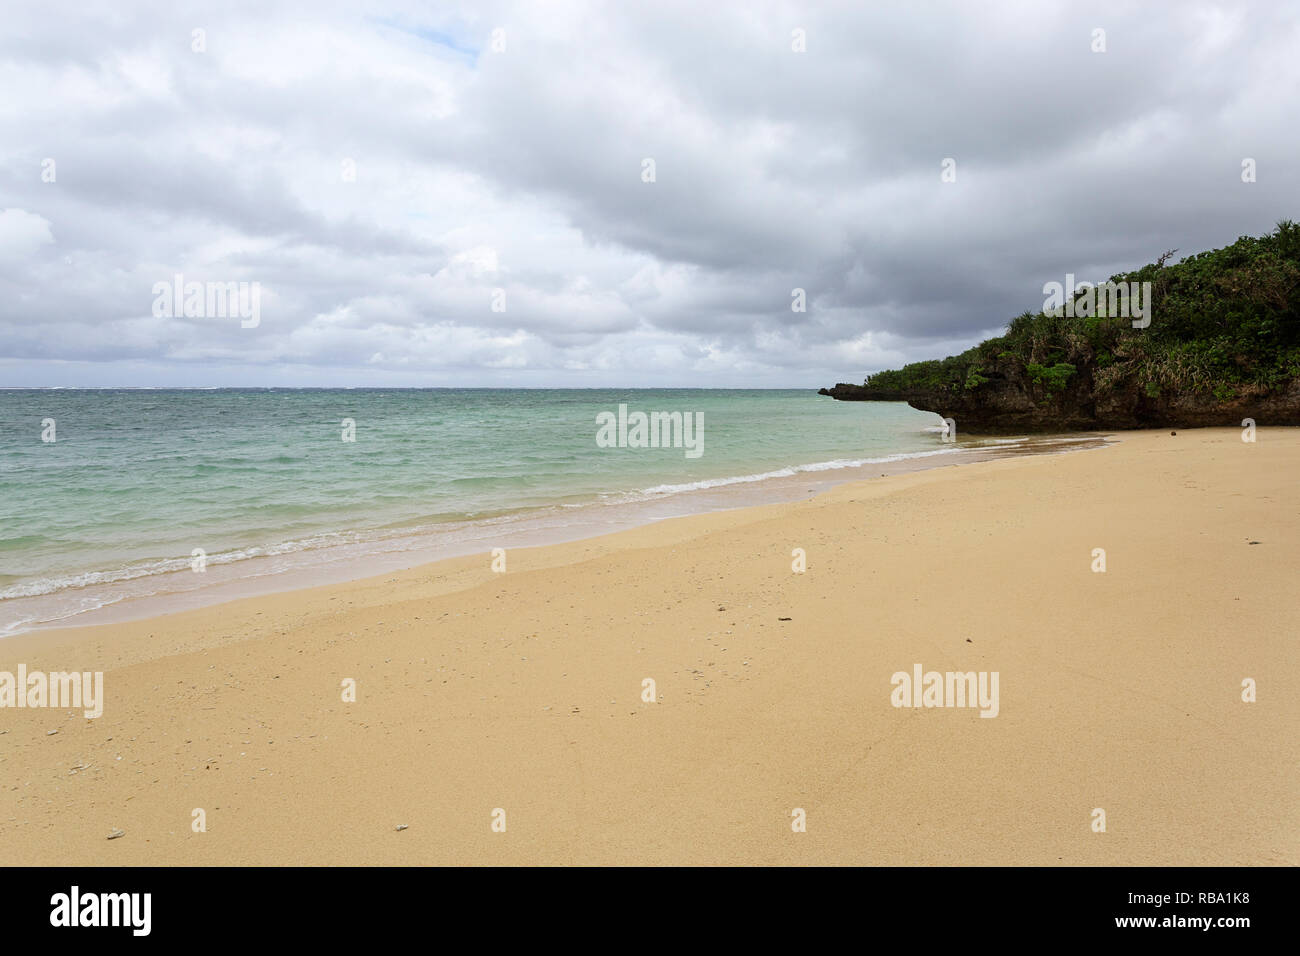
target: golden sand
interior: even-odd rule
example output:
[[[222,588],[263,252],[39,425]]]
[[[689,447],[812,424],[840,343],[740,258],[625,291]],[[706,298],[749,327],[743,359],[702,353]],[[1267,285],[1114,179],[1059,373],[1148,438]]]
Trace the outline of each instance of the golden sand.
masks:
[[[1110,448],[944,468],[841,486],[808,501],[683,518],[584,542],[508,552],[506,572],[493,573],[490,555],[447,561],[376,579],[270,596],[136,622],[22,635],[0,641],[0,670],[105,671],[105,712],[95,720],[68,709],[0,709],[0,864],[828,864],[1300,864],[1300,430],[1261,429],[1252,445],[1235,429],[1125,433]],[[921,664],[925,671],[998,673],[997,717],[984,720],[976,708],[893,707],[891,677]],[[806,551],[807,572],[792,572],[793,549]],[[1246,678],[1257,682],[1257,701],[1242,701]],[[806,812],[806,833],[791,828],[796,807]],[[356,702],[343,701],[344,680],[356,681]],[[644,679],[654,680],[655,703],[642,701]],[[194,810],[203,809],[207,832],[194,832]],[[1105,549],[1106,572],[1094,572],[1096,548]],[[1105,811],[1106,832],[1094,832],[1096,808]]]

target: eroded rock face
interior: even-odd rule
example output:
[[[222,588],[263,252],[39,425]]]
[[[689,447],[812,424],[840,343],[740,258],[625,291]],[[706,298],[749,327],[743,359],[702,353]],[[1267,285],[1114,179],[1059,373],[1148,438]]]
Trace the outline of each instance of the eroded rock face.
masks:
[[[905,400],[900,392],[876,389],[868,391],[864,386],[845,383],[839,383],[830,389],[825,388],[819,389],[818,394],[828,396],[838,400],[849,401],[901,401]]]
[[[988,381],[973,389],[923,389],[883,390],[845,383],[818,392],[840,401],[906,401],[911,407],[957,420],[960,431],[969,434],[1001,434],[1149,428],[1240,427],[1244,418],[1252,418],[1259,426],[1300,425],[1300,380],[1293,380],[1285,389],[1248,388],[1229,400],[1216,399],[1211,392],[1147,394],[1133,382],[1097,390],[1092,369],[1084,369],[1063,391],[1051,392],[1014,372],[1000,369],[988,372]]]

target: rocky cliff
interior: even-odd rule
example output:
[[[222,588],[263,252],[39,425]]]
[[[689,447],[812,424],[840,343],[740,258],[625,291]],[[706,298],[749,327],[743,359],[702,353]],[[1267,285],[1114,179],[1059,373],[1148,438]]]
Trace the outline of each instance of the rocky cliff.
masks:
[[[1167,427],[1173,428],[1240,426],[1244,418],[1254,419],[1258,425],[1300,425],[1300,378],[1293,379],[1285,389],[1249,388],[1229,399],[1219,399],[1206,392],[1147,394],[1135,384],[1098,395],[1090,375],[1085,375],[1061,393],[1052,394],[1028,381],[1014,368],[1010,374],[987,370],[988,382],[973,390],[950,390],[942,387],[889,389],[842,383],[818,392],[840,401],[906,401],[911,407],[956,420],[959,431],[969,434],[1012,434]]]

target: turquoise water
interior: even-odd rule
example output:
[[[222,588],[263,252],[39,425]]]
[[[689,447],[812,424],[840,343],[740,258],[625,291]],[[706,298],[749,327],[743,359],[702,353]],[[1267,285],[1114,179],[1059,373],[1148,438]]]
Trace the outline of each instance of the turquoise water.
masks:
[[[212,390],[96,390],[0,390],[0,629],[33,621],[31,598],[80,593],[64,610],[91,607],[112,599],[110,585],[193,570],[193,550],[202,549],[207,569],[361,543],[450,533],[465,523],[499,521],[531,513],[566,514],[599,503],[655,499],[812,471],[853,468],[874,459],[941,452],[936,417],[899,404],[839,403],[809,391],[757,390],[234,389]],[[690,458],[683,448],[599,447],[596,416],[622,404],[632,411],[683,412],[702,422],[701,455]],[[54,443],[41,440],[46,419],[54,419]],[[344,441],[344,418],[355,421],[355,441]]]

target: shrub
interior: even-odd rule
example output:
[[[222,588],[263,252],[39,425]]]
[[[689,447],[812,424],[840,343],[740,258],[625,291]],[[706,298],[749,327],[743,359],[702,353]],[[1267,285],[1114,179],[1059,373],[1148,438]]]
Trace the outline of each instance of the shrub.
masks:
[[[1058,363],[1050,367],[1039,364],[1030,363],[1026,366],[1026,370],[1034,384],[1042,385],[1050,392],[1057,392],[1065,389],[1068,379],[1078,371],[1073,364],[1065,363]]]

